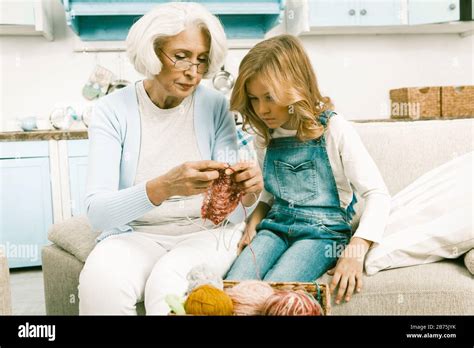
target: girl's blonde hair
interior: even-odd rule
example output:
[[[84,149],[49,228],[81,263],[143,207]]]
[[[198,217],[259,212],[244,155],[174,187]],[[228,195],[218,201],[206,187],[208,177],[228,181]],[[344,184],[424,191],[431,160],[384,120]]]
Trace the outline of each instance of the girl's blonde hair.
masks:
[[[254,46],[243,59],[239,67],[239,73],[231,97],[231,109],[240,112],[243,118],[243,129],[247,130],[249,125],[264,140],[263,146],[267,146],[270,140],[270,132],[268,128],[255,112],[248,97],[246,85],[251,79],[258,78],[269,89],[269,93],[277,105],[288,106],[297,127],[296,137],[302,141],[319,138],[324,133],[324,128],[319,121],[319,116],[323,111],[330,110],[333,106],[329,97],[323,97],[318,89],[317,80],[310,61],[302,45],[298,39],[290,35],[281,35],[261,42]]]

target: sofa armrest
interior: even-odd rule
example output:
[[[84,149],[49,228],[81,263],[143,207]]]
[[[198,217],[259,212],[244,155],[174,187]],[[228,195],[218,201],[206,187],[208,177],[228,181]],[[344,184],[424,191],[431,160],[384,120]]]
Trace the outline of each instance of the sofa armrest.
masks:
[[[0,247],[0,315],[12,315],[11,297],[10,280],[8,262],[7,258]]]
[[[470,272],[473,276],[474,274],[474,249],[469,250],[464,256],[464,263],[466,267]]]
[[[89,254],[95,246],[96,242],[95,240],[99,234],[99,231],[93,231],[86,216],[77,216],[79,217],[74,217],[53,225],[49,230],[48,237],[49,240],[61,248],[73,255],[82,262],[85,262]]]

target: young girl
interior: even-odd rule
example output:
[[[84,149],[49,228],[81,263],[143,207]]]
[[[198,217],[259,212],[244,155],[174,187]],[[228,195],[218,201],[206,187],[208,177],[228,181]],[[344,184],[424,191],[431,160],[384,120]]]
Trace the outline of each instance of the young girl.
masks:
[[[355,289],[361,290],[364,257],[371,243],[379,240],[384,230],[390,207],[390,196],[379,171],[352,126],[340,115],[333,112],[330,98],[321,96],[311,63],[300,42],[292,36],[282,35],[259,43],[245,56],[239,67],[239,73],[231,99],[231,109],[241,112],[244,122],[244,127],[249,126],[257,133],[255,143],[264,178],[264,190],[257,208],[249,218],[246,229],[239,246],[243,250],[227,274],[227,280],[261,279],[267,281],[314,281],[331,268],[330,274],[335,274],[330,285],[332,293],[339,284],[336,304],[344,297],[349,301]],[[353,206],[356,202],[354,190],[365,200],[365,207],[358,228],[352,236],[351,230],[351,219],[354,212]]]

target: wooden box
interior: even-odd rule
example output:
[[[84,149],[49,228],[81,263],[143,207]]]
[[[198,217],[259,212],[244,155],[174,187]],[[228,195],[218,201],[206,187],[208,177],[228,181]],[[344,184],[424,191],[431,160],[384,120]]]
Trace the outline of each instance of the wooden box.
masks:
[[[441,116],[444,118],[471,117],[474,117],[474,86],[460,86],[456,87],[450,86],[452,87],[442,87],[441,92]]]
[[[391,110],[391,118],[398,119],[408,119],[439,118],[441,115],[441,87],[424,87],[420,88],[416,87],[411,87],[409,88],[399,88],[401,89],[390,90]]]

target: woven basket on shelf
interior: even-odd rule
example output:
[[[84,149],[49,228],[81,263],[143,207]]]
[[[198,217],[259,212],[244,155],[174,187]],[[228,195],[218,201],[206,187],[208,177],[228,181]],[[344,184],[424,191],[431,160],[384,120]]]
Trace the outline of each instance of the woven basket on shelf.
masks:
[[[321,306],[323,311],[323,315],[330,315],[331,311],[330,297],[329,286],[324,283],[288,282],[269,282],[267,283],[275,289],[282,290],[303,290],[311,294],[316,299],[317,299]],[[238,281],[230,281],[226,280],[224,283],[224,289],[230,288],[238,284]]]
[[[410,88],[403,88],[390,90],[391,110],[391,118],[398,119],[402,119],[411,118],[409,119],[437,118],[441,116],[441,87],[424,87],[422,88],[412,87]]]
[[[455,87],[451,86],[449,87],[442,87],[441,92],[441,116],[444,118],[465,117],[468,116],[474,117],[474,86],[463,86]]]

